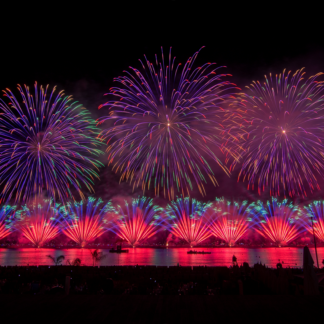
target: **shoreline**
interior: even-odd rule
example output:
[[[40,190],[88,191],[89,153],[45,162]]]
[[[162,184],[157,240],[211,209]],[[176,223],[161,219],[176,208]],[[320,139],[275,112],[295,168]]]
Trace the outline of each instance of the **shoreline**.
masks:
[[[310,248],[315,248],[315,245],[304,245],[293,246],[289,245],[280,247],[276,246],[266,245],[262,246],[258,245],[252,246],[251,245],[247,246],[231,246],[233,247],[225,246],[198,246],[194,247],[186,246],[171,246],[167,247],[151,246],[138,246],[133,248],[132,246],[123,246],[123,249],[154,249],[158,250],[182,249],[196,250],[207,249],[242,249],[240,248],[247,249],[267,249],[271,248],[278,249],[283,249],[287,248],[291,249],[298,248],[302,248],[306,246]],[[39,248],[35,247],[27,246],[0,246],[0,250],[3,249],[11,250],[26,249],[34,249],[38,250],[44,249],[63,250],[72,249],[89,250],[98,249],[107,250],[115,247],[115,245],[105,245],[103,246],[88,246],[84,247],[74,246],[44,246]],[[317,245],[317,248],[323,248],[324,245]]]

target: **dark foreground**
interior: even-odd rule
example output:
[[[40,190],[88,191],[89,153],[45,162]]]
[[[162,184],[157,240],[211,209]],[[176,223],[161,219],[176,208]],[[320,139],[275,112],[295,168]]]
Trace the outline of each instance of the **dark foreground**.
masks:
[[[324,300],[324,294],[322,280],[324,269],[316,270],[316,296],[306,294],[314,294],[305,283],[303,270],[285,268],[271,269],[259,264],[250,267],[245,263],[243,266],[225,267],[168,267],[144,266],[128,267],[116,266],[106,267],[60,266],[0,267],[0,299],[1,319],[7,319],[12,323],[25,322],[30,320],[48,323],[95,323],[99,322],[112,323],[216,323],[221,320],[228,322],[241,322],[286,321],[299,323],[305,320],[312,322],[322,317],[322,307]]]
[[[12,323],[25,322],[30,319],[34,322],[53,323],[159,323],[217,323],[221,321],[241,323],[245,320],[249,323],[274,322],[300,323],[303,321],[314,322],[322,319],[323,296],[314,297],[310,296],[188,296],[111,296],[107,295],[95,296],[47,296],[35,295],[30,296],[24,295],[1,295],[0,302],[2,313],[2,319],[8,319]]]
[[[70,266],[58,266],[0,267],[0,294],[35,295],[146,295],[154,296],[163,295],[207,295],[211,296],[222,295],[258,295],[263,294],[274,295],[278,294],[293,295],[305,295],[305,289],[302,269],[281,268],[281,264],[278,264],[279,269],[271,269],[257,263],[252,268],[245,262],[242,266],[224,267],[188,267],[174,266],[170,267],[162,266],[107,266],[102,267]],[[324,294],[324,269],[320,269],[315,271],[318,278],[317,294]]]

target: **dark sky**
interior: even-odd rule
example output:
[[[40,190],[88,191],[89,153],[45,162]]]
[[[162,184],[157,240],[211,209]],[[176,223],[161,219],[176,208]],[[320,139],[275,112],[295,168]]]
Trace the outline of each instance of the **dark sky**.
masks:
[[[173,55],[177,56],[177,61],[183,62],[202,46],[206,46],[198,57],[197,64],[211,61],[227,67],[226,71],[233,75],[232,81],[243,87],[256,79],[261,80],[268,72],[279,73],[285,68],[295,70],[305,66],[308,75],[324,70],[324,40],[314,18],[311,25],[303,18],[294,18],[292,11],[289,20],[282,12],[269,21],[265,15],[256,19],[254,14],[241,16],[239,7],[235,14],[228,11],[218,11],[206,20],[201,14],[209,11],[208,7],[190,6],[190,15],[180,6],[179,1],[167,1],[173,10],[165,10],[166,16],[155,16],[159,8],[152,8],[152,12],[146,16],[137,16],[139,7],[130,20],[124,14],[122,7],[95,8],[90,4],[79,11],[72,12],[60,7],[49,17],[50,8],[45,8],[41,14],[34,13],[30,15],[31,8],[20,8],[19,16],[13,11],[2,11],[2,35],[0,88],[14,89],[17,83],[33,85],[35,80],[40,84],[58,85],[59,90],[63,89],[90,110],[95,118],[99,117],[98,105],[104,102],[104,95],[113,84],[112,79],[130,66],[140,67],[138,60],[145,54],[152,60],[155,53],[160,54],[160,46],[164,47],[165,51],[172,45]],[[259,199],[258,195],[246,191],[244,184],[236,182],[236,177],[228,178],[220,173],[218,180],[221,186],[217,188],[210,187],[207,199],[212,199],[217,195],[224,195],[228,197]],[[117,193],[122,196],[134,195],[127,183],[117,187],[118,177],[112,175],[107,166],[101,173],[102,179],[97,185],[99,193],[112,198]],[[323,196],[321,191],[312,196],[316,198]],[[262,198],[268,198],[265,193]]]

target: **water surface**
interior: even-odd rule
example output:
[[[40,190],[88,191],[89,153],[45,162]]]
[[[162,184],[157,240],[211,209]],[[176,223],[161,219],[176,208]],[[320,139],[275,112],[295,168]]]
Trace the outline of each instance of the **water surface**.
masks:
[[[119,265],[143,265],[174,266],[178,264],[184,266],[227,266],[231,265],[233,253],[237,258],[239,264],[247,262],[251,265],[260,262],[270,267],[275,267],[279,260],[282,262],[284,267],[302,267],[303,259],[303,248],[292,247],[276,248],[251,248],[235,247],[233,248],[197,248],[196,251],[208,251],[212,253],[208,255],[191,255],[186,252],[190,249],[182,248],[157,249],[151,248],[130,248],[128,253],[119,254],[109,253],[109,250],[101,250],[106,256],[99,264],[104,266]],[[15,249],[8,249],[0,248],[0,266],[8,265],[12,266],[17,265],[52,265],[51,260],[46,256],[49,255],[56,257],[64,254],[65,258],[63,265],[67,264],[67,260],[81,259],[83,265],[92,265],[92,259],[89,249],[33,249],[29,248]],[[324,257],[324,246],[318,249],[318,257],[321,268]],[[316,264],[314,248],[310,248],[313,258]]]

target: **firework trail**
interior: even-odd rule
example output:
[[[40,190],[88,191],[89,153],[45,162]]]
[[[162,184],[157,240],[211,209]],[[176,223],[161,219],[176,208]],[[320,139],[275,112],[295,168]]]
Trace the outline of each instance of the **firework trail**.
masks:
[[[316,79],[323,73],[319,73],[305,80],[305,73],[302,68],[293,74],[284,70],[282,74],[265,76],[265,82],[253,82],[246,92],[239,95],[240,100],[236,105],[236,114],[232,118],[232,126],[231,133],[236,135],[232,139],[242,139],[236,142],[240,147],[243,158],[242,167],[238,179],[248,180],[248,188],[258,187],[259,194],[269,187],[270,195],[277,196],[282,195],[287,196],[306,195],[305,182],[311,191],[319,189],[318,178],[323,176],[324,172],[324,143],[324,93],[323,82]]]
[[[126,200],[124,206],[118,205],[112,218],[109,219],[108,229],[118,235],[121,239],[125,240],[134,247],[146,239],[151,237],[161,229],[164,222],[163,218],[161,215],[162,208],[159,207],[153,204],[153,199],[142,197],[140,198],[132,199],[131,207]]]
[[[203,203],[194,199],[186,198],[178,198],[176,201],[172,201],[166,208],[166,214],[169,221],[171,233],[187,242],[191,247],[197,245],[206,239],[211,236],[206,218],[206,214],[212,205],[211,203]]]
[[[309,233],[313,235],[313,229],[314,227],[314,232],[318,239],[320,239],[323,243],[324,241],[324,201],[313,201],[312,203],[307,206],[303,207],[306,209],[307,213],[306,213],[308,217],[307,217],[305,223],[304,221],[304,225],[306,229]]]
[[[251,217],[251,212],[254,208],[247,201],[243,201],[242,203],[227,201],[223,198],[219,199],[217,197],[214,205],[213,212],[212,222],[210,224],[209,228],[211,232],[214,236],[219,238],[225,241],[230,247],[235,245],[238,240],[244,235],[249,227],[253,225],[253,217]]]
[[[155,56],[155,62],[150,62],[145,56],[145,61],[141,61],[142,71],[130,67],[131,71],[123,71],[127,74],[114,79],[122,86],[111,88],[109,94],[110,100],[98,108],[107,106],[109,110],[109,115],[101,119],[99,123],[108,122],[108,128],[101,134],[107,141],[109,155],[108,163],[113,166],[113,171],[121,173],[120,181],[125,179],[133,184],[133,189],[141,185],[143,192],[154,187],[156,195],[162,194],[170,200],[174,199],[175,191],[189,196],[195,181],[201,194],[205,195],[204,185],[209,178],[215,186],[217,181],[207,159],[215,161],[228,175],[228,169],[222,163],[217,155],[219,150],[225,153],[229,153],[227,147],[222,145],[224,134],[227,130],[224,122],[227,104],[231,96],[228,91],[236,86],[229,82],[220,80],[230,74],[220,74],[214,63],[207,63],[194,69],[194,63],[200,51],[196,52],[185,64],[182,69],[180,63],[176,64],[170,50],[168,61],[165,63],[162,48],[162,62]]]
[[[86,186],[91,192],[94,178],[98,176],[94,169],[99,169],[100,163],[95,159],[102,153],[98,148],[101,142],[95,138],[99,134],[95,121],[91,119],[87,110],[73,102],[71,96],[65,96],[63,92],[55,93],[55,86],[51,93],[48,88],[38,87],[36,82],[34,96],[27,86],[17,86],[22,100],[17,99],[8,88],[4,93],[8,103],[0,98],[0,148],[0,183],[4,186],[0,197],[9,199],[15,194],[15,201],[26,201],[34,195],[40,195],[46,189],[50,197],[58,198],[64,201],[72,195],[71,189],[75,188],[83,199],[84,195],[81,190],[81,185]]]
[[[14,221],[14,213],[16,206],[12,206],[6,205],[0,208],[0,240],[4,238],[11,233],[13,227]]]
[[[82,202],[67,203],[64,207],[60,209],[60,213],[63,217],[64,221],[60,222],[63,226],[63,233],[83,248],[90,242],[101,236],[106,230],[106,219],[107,213],[112,212],[113,208],[110,201],[102,206],[103,200],[99,198],[97,201],[95,198],[89,197],[87,203]]]
[[[16,221],[15,226],[35,247],[39,247],[43,246],[45,242],[55,238],[60,232],[59,226],[59,211],[60,205],[54,203],[53,199],[47,199],[42,201],[40,200],[34,200],[32,204],[25,205],[19,210],[15,214]]]
[[[295,206],[290,202],[286,199],[280,202],[275,198],[272,197],[272,201],[267,201],[266,206],[264,206],[262,202],[258,201],[254,206],[254,210],[255,214],[259,219],[259,228],[256,227],[256,231],[266,238],[269,239],[280,247],[281,246],[287,244],[291,241],[295,239],[302,232],[301,223],[301,212],[298,206]]]

